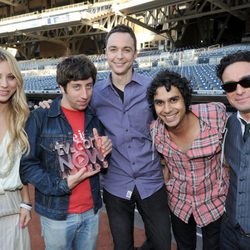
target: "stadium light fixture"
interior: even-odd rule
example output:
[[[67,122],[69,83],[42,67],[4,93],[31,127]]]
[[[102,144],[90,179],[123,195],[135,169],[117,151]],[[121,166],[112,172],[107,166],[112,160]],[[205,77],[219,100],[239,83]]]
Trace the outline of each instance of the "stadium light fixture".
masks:
[[[94,22],[92,25],[92,26],[94,29],[98,29],[100,26],[98,22]]]
[[[17,53],[18,50],[14,48],[8,47],[7,50],[9,52],[15,57]]]
[[[184,5],[180,5],[179,4],[178,9],[181,10],[187,9],[187,4],[182,4]]]

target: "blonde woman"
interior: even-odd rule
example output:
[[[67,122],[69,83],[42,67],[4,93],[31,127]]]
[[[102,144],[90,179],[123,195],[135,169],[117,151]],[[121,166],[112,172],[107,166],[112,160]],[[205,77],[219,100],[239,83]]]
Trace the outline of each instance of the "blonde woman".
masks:
[[[1,249],[5,249],[12,250],[16,249],[21,250],[30,250],[30,242],[27,225],[31,218],[30,212],[31,208],[28,187],[22,185],[19,175],[19,166],[21,155],[30,150],[26,134],[24,130],[24,126],[29,113],[29,109],[26,100],[23,87],[23,80],[16,59],[8,52],[0,48],[0,241]]]

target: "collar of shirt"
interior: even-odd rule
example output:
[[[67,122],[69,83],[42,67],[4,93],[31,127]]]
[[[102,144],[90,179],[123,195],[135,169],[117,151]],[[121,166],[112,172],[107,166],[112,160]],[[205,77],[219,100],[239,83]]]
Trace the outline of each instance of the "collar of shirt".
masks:
[[[217,149],[219,139],[222,139],[222,135],[223,127],[218,129],[214,125],[218,123],[221,124],[219,120],[218,111],[215,107],[215,105],[205,104],[199,104],[197,105],[191,105],[189,109],[196,115],[199,120],[200,128],[200,135],[195,139],[190,147],[185,154],[181,151],[178,147],[171,139],[168,131],[165,127],[164,123],[158,118],[153,125],[153,129],[155,136],[153,136],[155,140],[154,142],[163,146],[159,149],[163,155],[167,155],[171,154],[171,148],[176,152],[184,157],[193,158],[206,157],[204,156],[209,155]],[[167,147],[163,145],[169,145]]]
[[[135,73],[133,70],[133,73],[132,78],[130,82],[134,82],[139,84],[142,85],[143,85],[143,82],[140,75]],[[104,89],[108,87],[111,87],[112,85],[112,73],[110,73],[106,80],[103,84],[101,89],[103,90]]]
[[[237,111],[237,119],[239,120],[241,127],[242,135],[243,135],[245,130],[245,126],[241,121],[241,119],[245,121],[246,123],[250,123],[250,122],[245,120],[241,115],[239,111]]]
[[[204,132],[207,126],[210,127],[210,124],[209,124],[204,121],[200,119],[200,113],[199,115],[200,110],[200,106],[202,105],[191,105],[189,108],[190,112],[192,112],[199,120],[199,121],[201,132]],[[157,118],[157,122],[160,126],[159,132],[163,135],[167,137],[168,139],[169,141],[170,139],[170,137],[167,129],[165,129],[165,125],[164,124],[160,118]]]

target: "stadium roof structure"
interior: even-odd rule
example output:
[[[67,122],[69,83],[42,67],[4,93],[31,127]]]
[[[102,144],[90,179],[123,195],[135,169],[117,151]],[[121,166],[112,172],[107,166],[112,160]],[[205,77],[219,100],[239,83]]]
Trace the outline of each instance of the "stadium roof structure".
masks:
[[[130,24],[134,29],[138,26],[143,28],[169,41],[173,47],[182,46],[198,43],[197,41],[209,43],[234,42],[233,39],[240,38],[246,34],[250,33],[250,0],[155,0],[124,0],[106,1],[94,0],[90,1],[68,0],[1,0],[0,5],[0,46],[16,48],[20,54],[25,59],[41,57],[40,53],[43,43],[49,43],[51,47],[56,46],[63,46],[72,54],[82,53],[91,54],[103,53],[103,39],[106,33],[115,25],[121,23]]]

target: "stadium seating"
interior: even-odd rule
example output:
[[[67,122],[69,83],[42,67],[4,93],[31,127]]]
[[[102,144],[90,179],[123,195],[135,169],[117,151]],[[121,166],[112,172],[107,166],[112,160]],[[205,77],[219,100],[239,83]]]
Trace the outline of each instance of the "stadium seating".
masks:
[[[148,76],[152,78],[161,70],[167,69],[176,72],[189,79],[194,93],[219,94],[223,94],[220,81],[215,75],[216,65],[223,56],[241,50],[250,50],[250,44],[240,44],[214,49],[191,50],[181,50],[181,49],[169,52],[164,52],[156,50],[140,52],[134,64],[135,71]],[[57,94],[61,92],[56,82],[56,66],[62,58],[58,59],[46,59],[23,61],[19,61],[20,68],[23,74],[25,83],[25,92],[28,94],[41,94],[46,93]],[[104,79],[109,75],[108,65],[104,55],[92,55],[88,57],[94,62],[98,70],[97,80]]]

